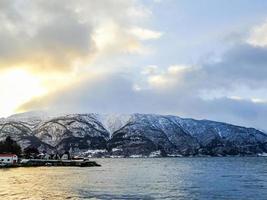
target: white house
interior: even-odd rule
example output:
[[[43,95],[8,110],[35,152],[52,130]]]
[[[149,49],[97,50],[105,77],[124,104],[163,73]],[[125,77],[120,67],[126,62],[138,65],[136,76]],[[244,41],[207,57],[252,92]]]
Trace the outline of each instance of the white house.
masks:
[[[69,159],[69,155],[65,153],[65,154],[62,155],[61,160],[68,160]]]
[[[17,155],[13,154],[0,154],[0,163],[12,165],[18,163],[18,159]]]

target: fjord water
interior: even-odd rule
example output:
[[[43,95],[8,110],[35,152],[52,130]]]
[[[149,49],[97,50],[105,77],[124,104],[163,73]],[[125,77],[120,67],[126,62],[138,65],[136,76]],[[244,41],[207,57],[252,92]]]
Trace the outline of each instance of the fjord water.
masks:
[[[233,199],[239,199],[254,200],[267,198],[267,158],[261,157],[227,157],[223,158],[165,158],[143,159],[139,158],[133,159],[95,159],[103,167],[88,168],[56,167],[22,168],[4,169],[0,169],[0,198],[5,200],[14,199],[32,199],[36,200],[41,199],[179,199],[188,200],[192,199],[196,200]]]

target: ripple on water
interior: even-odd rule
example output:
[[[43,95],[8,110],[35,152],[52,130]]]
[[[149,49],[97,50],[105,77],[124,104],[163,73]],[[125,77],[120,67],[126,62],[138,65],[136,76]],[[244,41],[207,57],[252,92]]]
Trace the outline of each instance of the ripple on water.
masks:
[[[19,168],[7,170],[0,170],[0,193],[1,199],[9,200],[14,199],[32,199],[36,200],[43,199],[70,199],[72,200],[85,199],[176,199],[180,200],[197,199],[202,200],[227,199],[235,199],[260,200],[266,199],[267,193],[267,181],[266,170],[262,168],[266,165],[266,160],[261,158],[251,158],[181,158],[147,159],[99,159],[96,161],[103,165],[101,168],[85,168],[51,167],[47,168],[43,167],[39,168]]]

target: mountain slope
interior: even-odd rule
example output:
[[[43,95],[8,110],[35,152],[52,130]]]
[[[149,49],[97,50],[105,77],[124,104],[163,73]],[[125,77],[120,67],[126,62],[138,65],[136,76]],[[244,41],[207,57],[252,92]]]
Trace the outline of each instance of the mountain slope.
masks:
[[[114,115],[88,114],[78,114],[66,115],[55,117],[50,117],[42,115],[38,118],[38,114],[34,113],[34,117],[21,115],[0,120],[0,140],[9,135],[16,140],[25,148],[29,146],[33,146],[37,147],[41,150],[62,152],[71,148],[78,154],[85,152],[88,154],[94,154],[108,156],[121,156],[125,157],[134,155],[147,156],[158,154],[162,156],[181,155],[185,156],[194,155],[210,155],[214,156],[223,155],[247,155],[267,152],[267,134],[252,128],[247,128],[224,123],[205,120],[184,119],[176,116],[169,116],[148,114]]]

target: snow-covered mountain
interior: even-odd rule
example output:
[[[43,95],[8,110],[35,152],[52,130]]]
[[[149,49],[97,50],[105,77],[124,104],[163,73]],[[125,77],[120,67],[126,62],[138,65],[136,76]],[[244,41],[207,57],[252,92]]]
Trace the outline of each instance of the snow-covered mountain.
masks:
[[[5,138],[9,135],[19,143],[24,148],[31,146],[35,146],[42,151],[65,151],[71,148],[78,154],[82,153],[93,156],[152,156],[156,155],[167,156],[211,155],[215,156],[222,155],[247,155],[267,152],[267,134],[252,128],[247,128],[224,123],[205,120],[186,119],[175,116],[147,114],[134,114],[126,115],[116,114],[112,115],[90,114],[75,114],[52,117],[43,113],[27,113],[14,116],[0,120],[0,140]]]

